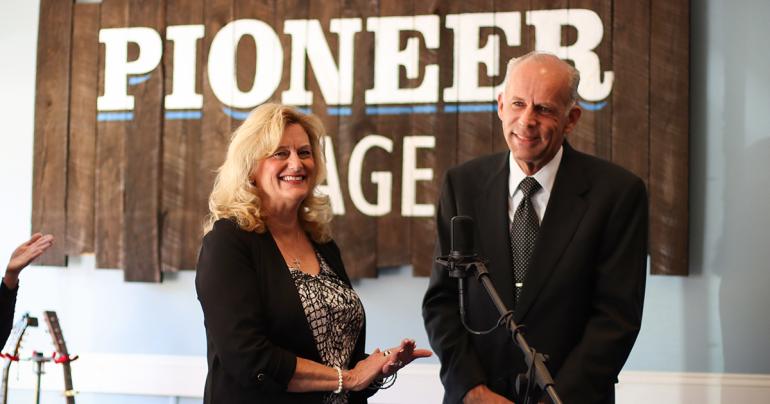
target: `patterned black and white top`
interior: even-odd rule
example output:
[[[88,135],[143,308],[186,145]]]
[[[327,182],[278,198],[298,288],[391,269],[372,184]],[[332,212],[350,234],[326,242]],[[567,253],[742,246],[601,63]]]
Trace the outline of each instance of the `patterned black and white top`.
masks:
[[[324,364],[328,366],[338,366],[344,369],[348,363],[364,321],[364,313],[363,306],[355,291],[334,273],[320,254],[315,252],[320,266],[320,273],[315,277],[289,265],[290,272],[298,292],[319,353]],[[324,403],[333,404],[346,404],[348,400],[347,394],[338,394],[330,393],[325,398]]]

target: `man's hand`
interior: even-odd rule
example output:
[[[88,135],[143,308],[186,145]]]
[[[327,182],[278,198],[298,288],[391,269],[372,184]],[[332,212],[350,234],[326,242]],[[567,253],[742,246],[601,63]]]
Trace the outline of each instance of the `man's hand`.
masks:
[[[463,399],[464,404],[513,404],[513,402],[499,395],[491,390],[485,385],[478,385],[467,392]]]
[[[42,254],[47,249],[52,245],[54,239],[52,235],[48,234],[44,235],[40,233],[35,233],[28,241],[22,244],[15,249],[8,264],[3,281],[8,289],[15,289],[18,284],[18,278],[21,271],[31,262]]]

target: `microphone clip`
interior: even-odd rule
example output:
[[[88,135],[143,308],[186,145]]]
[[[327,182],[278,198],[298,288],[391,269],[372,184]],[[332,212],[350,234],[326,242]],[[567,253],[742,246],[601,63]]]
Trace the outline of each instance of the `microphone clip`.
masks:
[[[435,259],[435,262],[447,268],[449,277],[454,278],[466,278],[471,275],[477,268],[477,266],[485,266],[487,262],[486,260],[477,256],[477,254],[467,255],[451,254],[444,256],[440,256]]]

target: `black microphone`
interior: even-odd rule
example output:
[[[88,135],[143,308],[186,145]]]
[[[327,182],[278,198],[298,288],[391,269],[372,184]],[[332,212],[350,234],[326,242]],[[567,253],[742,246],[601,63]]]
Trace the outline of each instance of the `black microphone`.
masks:
[[[476,254],[474,244],[474,222],[472,218],[468,216],[453,216],[450,222],[451,226],[450,239],[450,250],[449,259],[457,263],[463,263],[470,260],[475,260]]]

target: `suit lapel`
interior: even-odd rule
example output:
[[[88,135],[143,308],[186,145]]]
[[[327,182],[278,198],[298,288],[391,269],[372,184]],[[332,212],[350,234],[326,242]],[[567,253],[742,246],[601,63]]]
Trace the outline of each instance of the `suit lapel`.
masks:
[[[563,156],[556,177],[553,188],[539,232],[521,299],[515,310],[515,322],[520,323],[547,282],[560,258],[567,247],[583,216],[586,206],[582,195],[589,188],[585,180],[580,165],[575,162],[576,153],[565,141]]]
[[[499,294],[506,306],[513,307],[513,277],[511,264],[512,260],[510,246],[508,226],[509,221],[508,214],[508,205],[509,153],[502,153],[499,160],[494,160],[495,168],[492,175],[481,194],[477,198],[474,204],[476,208],[474,215],[477,221],[476,239],[480,241],[477,245],[484,247],[485,251],[479,251],[480,257],[501,261],[493,261],[489,263],[488,268],[492,280]]]

